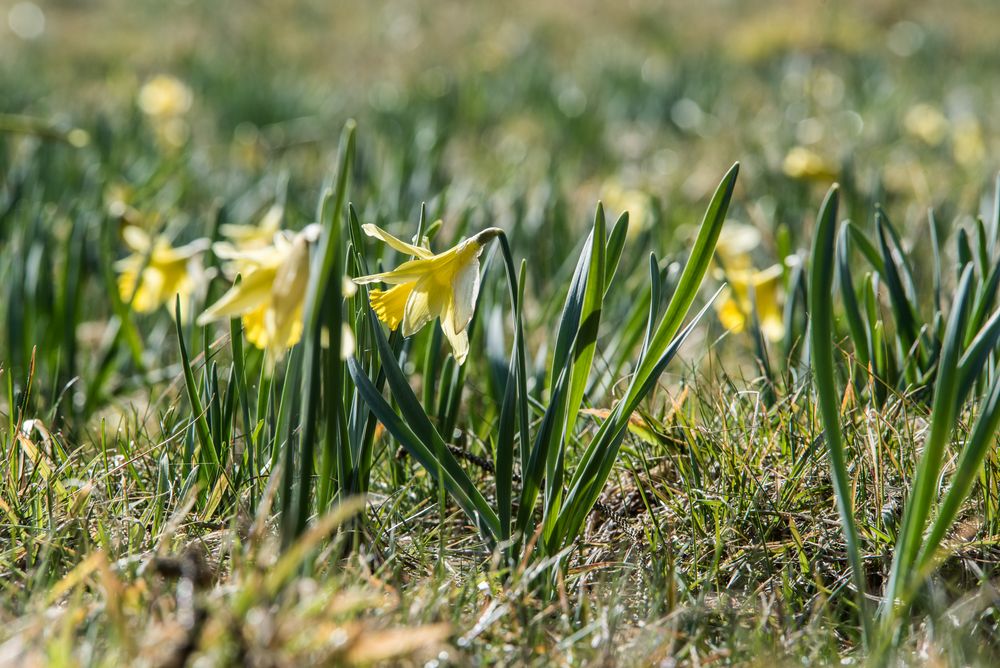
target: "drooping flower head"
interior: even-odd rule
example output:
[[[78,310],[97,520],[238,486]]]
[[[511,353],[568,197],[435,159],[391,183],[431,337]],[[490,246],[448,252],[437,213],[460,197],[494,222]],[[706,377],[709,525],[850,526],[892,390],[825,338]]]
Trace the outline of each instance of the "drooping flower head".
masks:
[[[282,220],[284,216],[284,208],[279,204],[274,204],[266,211],[257,224],[227,223],[220,226],[220,233],[229,240],[226,242],[219,242],[215,245],[215,249],[222,248],[222,253],[228,253],[229,249],[244,250],[267,247],[273,244],[275,235],[280,231]]]
[[[131,300],[131,306],[136,312],[147,313],[156,310],[160,305],[171,303],[178,294],[183,307],[196,284],[192,276],[195,271],[196,257],[208,247],[208,240],[201,239],[180,247],[173,247],[168,239],[161,235],[154,239],[142,228],[130,225],[123,229],[123,239],[133,253],[114,264],[118,275],[118,288],[121,299],[127,303]]]
[[[371,306],[377,316],[393,330],[402,326],[403,336],[411,336],[435,318],[440,320],[442,331],[449,342],[455,360],[460,364],[464,363],[469,351],[467,327],[473,315],[480,285],[479,257],[485,245],[502,232],[497,228],[489,228],[441,253],[435,254],[428,249],[405,242],[374,225],[368,224],[363,226],[365,233],[380,240],[400,252],[415,258],[401,264],[395,270],[352,279],[358,284],[382,282],[395,286],[387,290],[371,289],[369,297]]]
[[[716,301],[716,308],[719,319],[723,326],[736,333],[743,331],[752,314],[756,312],[761,332],[769,341],[779,341],[785,336],[784,314],[782,305],[781,282],[784,268],[778,263],[764,270],[758,271],[738,270],[727,272],[729,284],[721,300]]]
[[[715,302],[715,309],[722,325],[735,333],[742,332],[753,314],[756,313],[761,331],[768,340],[777,341],[784,337],[785,331],[782,286],[783,268],[781,264],[775,264],[761,271],[756,270],[751,253],[760,246],[761,236],[756,227],[738,222],[728,222],[720,235],[715,251],[719,266],[714,270],[715,277],[728,282],[721,299]]]
[[[302,337],[304,303],[309,277],[309,246],[319,238],[321,228],[313,223],[297,233],[282,231],[274,235],[272,244],[264,247],[239,250],[229,244],[216,244],[213,251],[225,261],[228,274],[241,274],[242,280],[228,291],[198,318],[199,326],[227,317],[241,316],[247,340],[257,347],[270,351],[277,360]]]

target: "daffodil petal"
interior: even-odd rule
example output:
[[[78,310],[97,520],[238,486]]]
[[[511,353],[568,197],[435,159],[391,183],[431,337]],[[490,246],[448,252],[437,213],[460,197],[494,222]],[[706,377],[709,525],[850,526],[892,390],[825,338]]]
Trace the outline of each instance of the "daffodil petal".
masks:
[[[412,244],[405,242],[373,224],[368,223],[362,226],[363,231],[369,236],[379,239],[394,249],[402,253],[424,259],[428,259],[433,257],[433,253],[428,250]]]
[[[240,245],[255,244],[268,245],[272,243],[273,236],[280,228],[285,209],[279,204],[273,204],[265,213],[257,225],[247,224],[229,223],[220,225],[219,230],[222,235],[236,242]]]
[[[117,279],[118,288],[120,297],[123,302],[127,302],[132,298],[132,294],[135,288],[137,275],[137,269],[133,268],[115,267],[120,272]]]
[[[148,313],[154,311],[161,302],[166,281],[164,274],[154,267],[148,267],[140,274],[139,285],[132,301],[132,309],[141,313]]]
[[[293,347],[300,339],[303,331],[302,312],[303,308],[300,302],[289,312],[278,313],[273,307],[268,309],[265,313],[265,325],[268,337],[268,347],[279,359],[283,356],[284,350]]]
[[[270,342],[265,324],[265,315],[267,311],[267,304],[263,302],[256,307],[243,313],[242,319],[244,335],[249,342],[259,349],[265,349],[270,346]]]
[[[122,231],[122,237],[128,247],[137,253],[143,254],[149,251],[152,241],[148,233],[139,227],[134,225],[128,225]]]
[[[352,330],[346,323],[342,323],[340,354],[341,360],[346,360],[354,354],[356,347],[356,340]]]
[[[446,314],[444,318],[450,321],[450,326],[454,332],[462,332],[467,326],[473,315],[480,286],[480,267],[478,259],[474,258],[462,266],[456,273],[452,281],[452,288]]]
[[[412,260],[405,262],[392,271],[354,278],[355,283],[361,285],[379,282],[384,282],[388,284],[399,284],[416,281],[428,275],[438,267],[441,262],[437,257],[433,259],[424,259]]]
[[[446,299],[441,293],[432,276],[428,276],[416,282],[408,299],[405,307],[402,325],[402,332],[404,336],[411,336],[436,317],[440,315]]]
[[[469,345],[468,332],[464,329],[461,331],[457,332],[451,327],[450,318],[441,318],[441,324],[442,332],[449,343],[452,350],[452,354],[458,364],[462,365],[466,359],[469,351]]]
[[[746,322],[746,316],[735,299],[731,296],[718,304],[716,308],[718,317],[722,325],[728,330],[738,333],[744,330]]]
[[[213,253],[221,260],[245,262],[262,265],[279,265],[284,258],[284,254],[278,252],[276,248],[271,246],[249,249],[240,249],[228,241],[215,242],[212,246]]]
[[[196,323],[203,325],[218,319],[242,314],[257,308],[270,298],[272,286],[276,272],[272,269],[260,269],[243,278],[240,284],[234,286],[228,291],[214,304],[199,316]]]
[[[776,263],[767,268],[753,275],[753,282],[755,286],[759,286],[765,283],[776,283],[782,276],[784,271],[782,266],[780,263]]]
[[[139,255],[133,254],[114,262],[113,267],[116,272],[137,272],[142,267],[144,258]]]
[[[777,341],[784,337],[785,331],[784,316],[780,294],[783,270],[781,264],[776,264],[760,272],[754,278],[754,298],[756,310],[762,332],[770,341]]]
[[[308,285],[309,273],[309,247],[305,238],[299,237],[295,241],[292,251],[284,262],[276,271],[272,288],[272,298],[273,308],[280,319],[287,318],[296,307],[301,306]]]
[[[782,340],[786,332],[782,314],[769,313],[768,315],[760,314],[760,323],[761,331],[768,340],[773,342]]]
[[[233,223],[226,223],[219,226],[219,231],[222,236],[232,239],[241,241],[245,239],[255,237],[261,229],[256,225]]]
[[[177,259],[189,259],[207,250],[211,244],[208,239],[202,238],[193,241],[183,246],[171,249]]]
[[[731,258],[748,255],[760,245],[761,241],[760,231],[752,225],[730,221],[725,224],[717,242],[716,250],[728,264]]]

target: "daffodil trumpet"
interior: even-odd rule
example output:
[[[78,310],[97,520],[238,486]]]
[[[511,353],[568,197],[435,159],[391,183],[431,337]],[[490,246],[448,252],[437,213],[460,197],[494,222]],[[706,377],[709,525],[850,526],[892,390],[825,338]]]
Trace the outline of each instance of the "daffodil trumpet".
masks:
[[[399,252],[414,258],[403,263],[394,270],[355,278],[354,282],[360,285],[382,282],[394,286],[387,290],[370,289],[369,300],[374,313],[392,330],[402,327],[402,334],[407,337],[412,336],[435,318],[439,319],[442,331],[449,343],[455,360],[460,364],[464,363],[469,352],[468,327],[473,315],[480,286],[480,269],[479,256],[487,243],[502,233],[501,229],[491,227],[439,254],[434,254],[427,248],[402,241],[375,225],[367,224],[362,227],[366,234],[380,240]]]

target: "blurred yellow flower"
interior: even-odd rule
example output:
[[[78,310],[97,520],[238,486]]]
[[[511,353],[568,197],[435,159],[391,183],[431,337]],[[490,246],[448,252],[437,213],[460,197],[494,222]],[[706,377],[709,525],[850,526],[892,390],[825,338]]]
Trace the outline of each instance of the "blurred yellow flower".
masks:
[[[267,211],[261,219],[258,224],[224,224],[220,226],[220,233],[227,238],[230,242],[218,242],[215,247],[230,248],[244,250],[264,248],[273,244],[275,235],[280,231],[284,210],[282,206],[274,203]]]
[[[103,197],[107,212],[111,217],[123,219],[129,225],[143,226],[146,222],[143,216],[132,204],[133,192],[131,187],[121,182],[111,182],[104,190]]]
[[[762,271],[735,270],[726,272],[729,284],[723,299],[716,302],[716,311],[723,326],[736,333],[742,332],[751,318],[755,307],[762,333],[768,340],[775,341],[781,340],[785,333],[781,289],[782,265],[776,264]]]
[[[834,164],[813,150],[802,146],[796,146],[791,149],[785,157],[783,164],[783,170],[786,175],[792,178],[804,180],[827,181],[833,180],[837,174],[837,169]]]
[[[321,228],[313,223],[297,233],[279,232],[273,236],[273,245],[243,250],[216,244],[214,249],[219,258],[227,261],[226,272],[241,274],[242,280],[223,295],[219,300],[200,315],[197,322],[201,325],[224,318],[241,316],[247,340],[257,347],[268,351],[274,359],[280,359],[286,350],[298,342],[302,334],[304,301],[309,278],[309,246],[319,238]]]
[[[856,13],[846,9],[823,21],[814,20],[812,5],[805,3],[781,3],[768,10],[761,9],[740,21],[727,38],[725,48],[734,58],[747,62],[758,62],[788,53],[806,53],[828,50],[840,53],[858,53],[868,48],[875,35],[873,26]]]
[[[377,316],[393,330],[402,325],[403,336],[411,336],[435,318],[439,318],[443,333],[450,343],[455,360],[460,364],[464,363],[469,350],[467,327],[472,317],[480,286],[479,265],[478,259],[485,244],[502,232],[497,228],[488,228],[448,250],[434,255],[429,249],[406,243],[374,225],[368,224],[363,226],[365,233],[382,241],[399,252],[417,258],[405,262],[392,271],[355,278],[357,284],[383,282],[396,286],[388,290],[371,289],[370,303]]]
[[[979,122],[975,119],[970,118],[956,124],[952,138],[953,152],[956,161],[966,167],[975,167],[982,163],[986,155],[986,150],[982,132]]]
[[[164,236],[159,236],[154,240],[141,228],[131,225],[124,228],[123,239],[133,253],[116,263],[115,268],[118,273],[118,289],[122,300],[127,303],[131,300],[131,306],[135,311],[145,313],[153,311],[162,304],[168,304],[173,301],[176,295],[180,295],[183,308],[195,285],[192,275],[194,258],[209,247],[207,240],[201,239],[175,249]]]
[[[751,225],[731,221],[727,221],[723,227],[716,245],[715,253],[727,271],[748,270],[752,267],[751,253],[761,245],[761,235],[758,229]]]
[[[158,119],[172,118],[185,114],[191,107],[193,100],[193,96],[190,89],[181,81],[175,77],[168,75],[160,74],[147,81],[140,89],[137,102],[140,108],[145,114]]]
[[[903,123],[907,132],[930,146],[939,146],[947,136],[949,126],[948,121],[944,114],[935,107],[928,104],[917,104],[906,113]]]
[[[651,224],[651,201],[649,195],[641,190],[624,188],[617,180],[608,180],[601,188],[601,198],[607,211],[610,216],[619,216],[626,210],[629,214],[629,225],[627,233],[628,238],[634,238]]]

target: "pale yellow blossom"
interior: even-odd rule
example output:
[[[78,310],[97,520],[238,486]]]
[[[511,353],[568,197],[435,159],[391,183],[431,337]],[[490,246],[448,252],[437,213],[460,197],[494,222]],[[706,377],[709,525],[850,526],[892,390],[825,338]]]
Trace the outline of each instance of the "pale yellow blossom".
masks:
[[[238,250],[244,250],[264,248],[273,244],[275,235],[280,231],[285,209],[279,204],[273,204],[265,213],[257,224],[239,224],[231,223],[220,225],[219,232],[228,239],[228,244]],[[224,247],[227,242],[219,242],[215,245]]]
[[[610,180],[604,184],[601,190],[601,199],[609,215],[618,216],[627,211],[629,215],[629,224],[627,236],[633,238],[649,227],[652,221],[651,197],[646,193],[637,189],[624,188],[617,180]]]
[[[981,164],[986,156],[986,148],[981,127],[978,121],[972,117],[957,123],[954,129],[952,140],[953,152],[956,161],[966,167],[975,167]]]
[[[733,221],[727,221],[721,232],[716,245],[715,252],[726,271],[748,270],[752,266],[751,253],[760,246],[762,238],[759,230],[754,226]]]
[[[247,340],[257,347],[269,351],[275,359],[280,359],[286,350],[296,344],[302,336],[304,303],[309,279],[310,245],[318,239],[321,228],[314,224],[297,233],[281,232],[273,236],[273,245],[245,250],[215,245],[214,250],[226,263],[227,271],[241,274],[241,282],[235,285],[198,318],[198,324],[203,325],[223,318],[241,316]]]
[[[783,163],[783,171],[789,177],[802,180],[831,181],[836,178],[838,169],[833,163],[815,151],[802,146],[796,146],[791,149],[786,156]]]
[[[118,287],[121,298],[127,304],[130,300],[133,310],[144,313],[151,312],[163,304],[172,304],[175,296],[179,295],[183,306],[195,286],[194,277],[196,257],[208,247],[207,240],[198,240],[181,247],[173,247],[167,238],[161,235],[153,239],[141,228],[130,225],[123,229],[123,239],[133,253],[115,264],[115,269],[119,272]]]
[[[441,253],[433,254],[429,249],[404,242],[374,225],[368,224],[362,227],[366,234],[379,239],[397,251],[416,258],[405,262],[392,271],[355,278],[357,284],[382,282],[395,286],[388,290],[372,289],[369,297],[371,305],[377,316],[393,330],[402,326],[403,336],[411,336],[435,318],[440,320],[442,331],[450,344],[454,358],[460,364],[464,363],[469,351],[467,327],[473,315],[480,285],[479,257],[485,244],[502,232],[496,228],[489,228]]]
[[[926,104],[917,104],[906,112],[903,123],[904,127],[909,134],[919,139],[930,146],[938,146],[943,142],[947,135],[949,128],[949,122],[942,112],[932,105]]]
[[[184,114],[190,109],[193,101],[193,96],[189,87],[174,76],[160,74],[152,78],[143,85],[138,94],[138,105],[145,114],[158,119],[175,118]]]
[[[762,333],[768,340],[775,341],[784,338],[785,328],[781,291],[782,265],[776,264],[762,271],[735,270],[726,272],[728,285],[722,299],[716,301],[716,311],[723,326],[736,333],[742,332],[746,327],[755,309]]]

